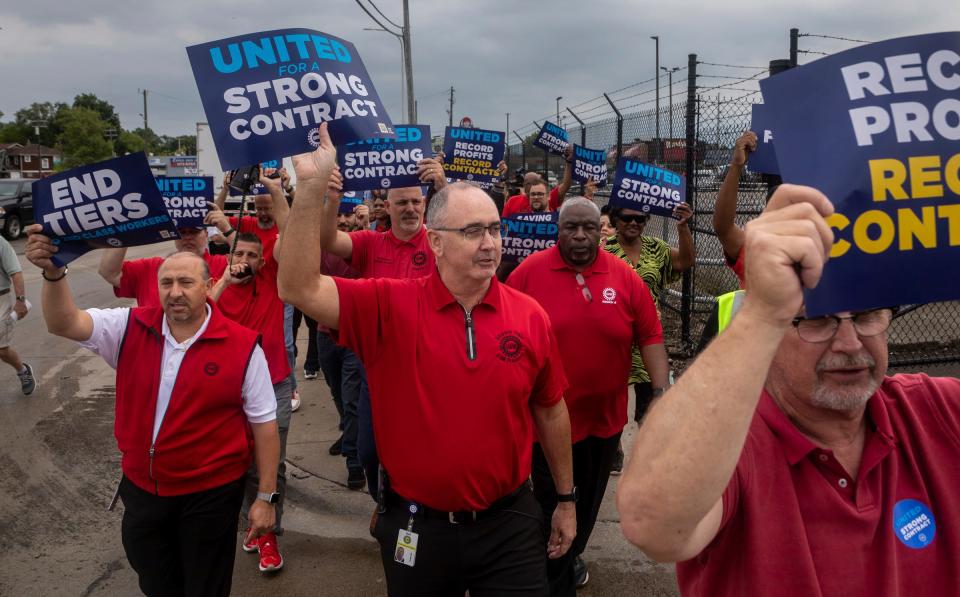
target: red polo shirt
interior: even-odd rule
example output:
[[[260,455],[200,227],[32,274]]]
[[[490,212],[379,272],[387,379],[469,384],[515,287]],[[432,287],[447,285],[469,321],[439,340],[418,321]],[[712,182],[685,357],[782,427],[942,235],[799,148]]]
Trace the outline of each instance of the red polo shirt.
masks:
[[[525,194],[519,194],[510,197],[504,205],[502,212],[501,217],[505,218],[516,214],[532,212],[529,199]],[[554,187],[549,193],[548,206],[548,211],[557,211],[560,206],[558,188]]]
[[[277,262],[271,257],[264,264],[253,279],[249,283],[228,285],[217,302],[219,309],[229,319],[261,334],[262,338],[262,346],[270,371],[272,383],[276,384],[285,379],[291,372],[285,346],[284,325],[284,305],[279,297],[277,287]]]
[[[278,226],[275,223],[271,228],[265,229],[261,228],[258,223],[258,219],[254,216],[244,216],[242,222],[238,225],[238,220],[236,216],[231,216],[228,223],[240,233],[251,233],[256,235],[260,240],[263,247],[263,258],[267,259],[272,256],[273,249],[279,234]]]
[[[678,583],[684,595],[736,596],[745,595],[775,595],[779,597],[856,596],[937,596],[958,594],[957,565],[960,554],[960,380],[953,378],[930,378],[922,374],[888,376],[867,405],[868,429],[858,478],[852,481],[830,451],[818,448],[799,431],[766,393],[762,396],[735,472],[723,495],[723,522],[717,538],[697,558],[677,564]]]
[[[163,257],[151,257],[141,259],[124,261],[122,265],[120,283],[119,287],[114,287],[115,296],[121,298],[134,298],[140,307],[160,305],[158,286],[158,270],[164,259]],[[211,278],[215,279],[221,276],[227,265],[227,258],[223,255],[215,255],[205,252],[203,256],[209,267]]]
[[[435,268],[435,259],[427,241],[426,228],[421,226],[420,230],[408,241],[402,241],[395,236],[393,229],[383,232],[377,232],[370,230],[360,230],[349,233],[353,244],[352,254],[348,264],[363,278],[392,278],[396,279],[415,278],[426,276]]]
[[[587,301],[571,267],[563,261],[558,245],[527,257],[511,274],[506,283],[538,300],[549,315],[562,354],[564,371],[571,386],[564,396],[570,416],[572,441],[577,442],[589,436],[607,438],[621,431],[627,422],[628,382],[631,365],[631,349],[634,344],[641,346],[662,343],[661,325],[648,288],[626,263],[609,253],[600,250],[595,263],[581,273],[593,300]]]
[[[567,384],[548,316],[533,299],[492,279],[487,294],[471,313],[475,339],[475,359],[469,359],[465,312],[448,291],[434,268],[430,276],[410,280],[372,279],[352,280],[336,279],[340,305],[339,342],[355,351],[366,367],[371,398],[376,444],[394,491],[404,497],[440,510],[481,510],[519,487],[530,475],[534,427],[530,409],[533,404],[546,407],[559,403]]]

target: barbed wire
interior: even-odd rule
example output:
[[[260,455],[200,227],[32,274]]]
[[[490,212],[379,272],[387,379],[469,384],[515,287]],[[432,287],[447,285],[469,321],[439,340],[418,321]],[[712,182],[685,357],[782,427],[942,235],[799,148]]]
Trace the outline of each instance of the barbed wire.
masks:
[[[769,68],[764,66],[755,66],[735,65],[719,63],[715,63],[698,61],[697,64],[699,65],[712,66],[732,68],[753,69],[767,70]]]
[[[835,40],[844,41],[855,43],[859,43],[868,44],[873,42],[862,40],[848,38],[823,34],[806,33],[802,33],[797,36],[800,37],[812,37]]]
[[[829,53],[811,50],[799,50],[798,48],[797,52],[801,54],[813,54],[825,56],[829,56],[830,54]]]

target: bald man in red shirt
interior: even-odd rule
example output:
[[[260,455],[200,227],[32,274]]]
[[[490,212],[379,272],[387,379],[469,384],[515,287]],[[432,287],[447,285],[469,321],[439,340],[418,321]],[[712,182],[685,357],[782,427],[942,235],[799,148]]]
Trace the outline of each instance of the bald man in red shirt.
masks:
[[[957,594],[957,555],[960,551],[960,465],[960,380],[915,374],[886,375],[888,359],[887,334],[893,312],[886,308],[806,318],[803,306],[803,289],[816,286],[833,244],[833,233],[824,220],[835,211],[827,198],[815,189],[781,184],[762,215],[747,226],[744,238],[747,290],[742,306],[725,330],[697,358],[667,394],[647,414],[619,486],[618,502],[624,534],[654,559],[676,562],[680,592],[692,596],[778,595],[784,597],[854,595],[877,597]]]
[[[556,558],[567,552],[576,533],[574,504],[563,504],[553,513],[551,538],[544,545],[540,509],[528,485],[532,441],[536,430],[560,494],[573,493],[568,416],[562,397],[566,384],[548,316],[532,299],[497,282],[494,275],[500,254],[500,221],[493,201],[478,188],[462,183],[447,187],[430,200],[428,240],[436,267],[423,278],[343,280],[321,275],[320,226],[324,208],[320,202],[335,164],[335,151],[323,123],[318,151],[294,158],[299,183],[298,200],[281,246],[280,288],[282,296],[325,325],[338,330],[339,341],[355,350],[368,367],[375,428],[389,485],[381,490],[383,511],[375,525],[390,594],[417,594],[542,595],[547,588],[544,552]]]

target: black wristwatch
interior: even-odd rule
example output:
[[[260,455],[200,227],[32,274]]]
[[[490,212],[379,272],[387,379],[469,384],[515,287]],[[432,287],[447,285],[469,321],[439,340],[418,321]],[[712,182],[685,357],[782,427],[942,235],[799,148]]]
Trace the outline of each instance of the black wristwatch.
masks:
[[[26,302],[26,296],[24,295],[16,295],[16,301],[21,302]]]
[[[558,494],[557,499],[558,502],[570,502],[574,503],[578,502],[579,496],[578,491],[576,486],[574,486],[569,494]]]

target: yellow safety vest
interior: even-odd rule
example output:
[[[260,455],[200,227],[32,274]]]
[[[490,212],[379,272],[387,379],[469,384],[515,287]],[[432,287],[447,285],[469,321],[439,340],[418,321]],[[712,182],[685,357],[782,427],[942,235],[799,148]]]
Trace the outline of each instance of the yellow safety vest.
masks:
[[[734,316],[742,305],[745,295],[745,290],[737,290],[722,295],[717,298],[718,310],[718,325],[717,332],[718,334],[728,327]]]

